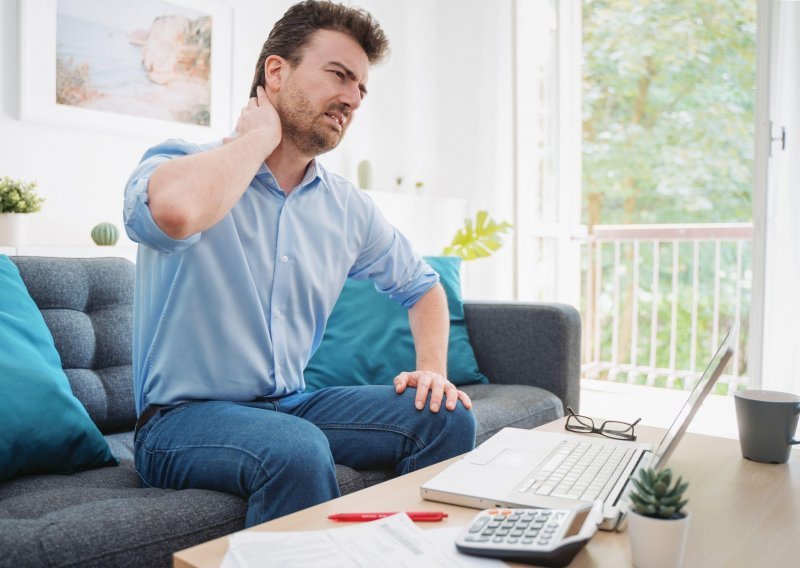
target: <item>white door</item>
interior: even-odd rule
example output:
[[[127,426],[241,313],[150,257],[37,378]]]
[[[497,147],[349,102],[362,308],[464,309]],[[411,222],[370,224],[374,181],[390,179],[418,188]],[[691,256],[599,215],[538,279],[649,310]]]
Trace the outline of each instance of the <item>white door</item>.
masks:
[[[800,3],[796,0],[759,0],[758,42],[758,76],[756,146],[756,191],[754,197],[754,280],[750,359],[753,387],[800,393],[800,249]]]

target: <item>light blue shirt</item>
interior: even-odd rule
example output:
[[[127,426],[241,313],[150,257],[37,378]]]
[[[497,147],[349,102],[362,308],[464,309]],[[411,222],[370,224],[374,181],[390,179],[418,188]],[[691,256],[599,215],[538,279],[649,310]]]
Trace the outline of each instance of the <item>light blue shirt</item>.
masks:
[[[180,140],[169,140],[148,150],[125,186],[124,225],[129,238],[139,243],[134,302],[133,370],[137,413],[150,404],[168,405],[191,400],[250,400],[287,395],[304,389],[303,370],[321,342],[327,320],[347,278],[372,279],[377,289],[408,308],[439,281],[437,273],[412,250],[408,240],[390,225],[367,196],[344,179],[325,170],[316,160],[311,163],[301,184],[286,196],[265,164],[261,167],[237,204],[217,225],[183,240],[174,240],[160,230],[149,212],[147,186],[155,167],[174,157],[206,151],[219,146],[221,142],[199,146]]]

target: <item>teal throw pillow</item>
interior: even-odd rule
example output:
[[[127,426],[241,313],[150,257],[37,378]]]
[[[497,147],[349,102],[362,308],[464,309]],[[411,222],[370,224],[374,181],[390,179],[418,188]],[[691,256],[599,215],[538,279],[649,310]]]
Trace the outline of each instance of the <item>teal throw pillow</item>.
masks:
[[[30,296],[13,262],[6,256],[0,254],[0,394],[0,482],[25,473],[67,473],[98,466],[117,464],[107,443],[78,399],[73,395],[51,335],[39,310]]]
[[[394,302],[386,295],[378,292],[371,281],[357,281],[348,279],[332,312],[321,344],[309,363],[304,374],[307,390],[311,391],[326,387],[375,384],[390,385],[399,372],[416,370],[416,355],[408,318],[408,310]],[[460,257],[427,257],[426,260],[439,275],[447,297],[450,319],[450,328],[448,352],[448,377],[454,384],[487,383],[488,379],[480,372],[468,336],[460,287]]]

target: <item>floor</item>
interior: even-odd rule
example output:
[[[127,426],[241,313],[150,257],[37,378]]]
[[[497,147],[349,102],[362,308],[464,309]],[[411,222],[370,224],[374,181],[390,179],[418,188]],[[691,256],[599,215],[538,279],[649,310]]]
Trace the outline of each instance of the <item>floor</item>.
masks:
[[[635,385],[612,383],[606,381],[582,379],[580,405],[580,413],[592,417],[632,422],[641,417],[643,424],[667,428],[671,425],[679,410],[691,392]],[[712,395],[707,397],[689,426],[687,431],[704,434],[738,439],[737,429],[733,396]]]

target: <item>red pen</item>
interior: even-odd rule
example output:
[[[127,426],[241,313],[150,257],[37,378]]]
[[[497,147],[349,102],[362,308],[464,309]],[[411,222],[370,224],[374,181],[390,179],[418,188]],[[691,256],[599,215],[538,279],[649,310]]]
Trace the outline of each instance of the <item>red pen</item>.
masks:
[[[369,513],[340,513],[327,516],[330,519],[339,522],[360,522],[371,521],[383,518],[397,514],[397,512],[373,512]],[[448,513],[437,511],[418,511],[414,512],[405,512],[411,520],[417,522],[436,522],[440,521],[444,518],[448,517]]]

